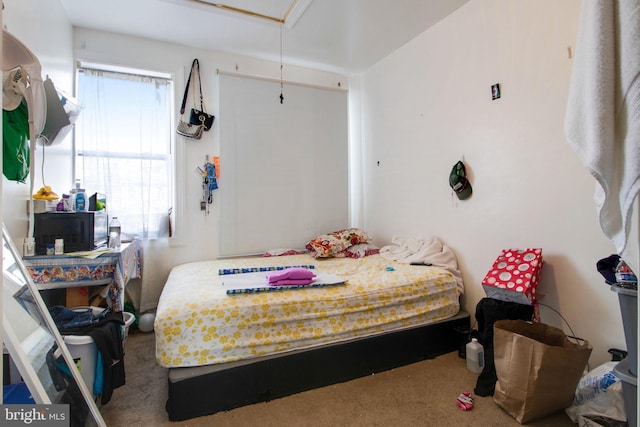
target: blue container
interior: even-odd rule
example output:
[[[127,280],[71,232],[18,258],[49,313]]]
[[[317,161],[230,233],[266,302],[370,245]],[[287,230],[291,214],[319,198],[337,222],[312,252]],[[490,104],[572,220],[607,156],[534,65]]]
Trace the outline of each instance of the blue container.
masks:
[[[36,403],[31,394],[28,388],[24,382],[13,384],[3,386],[3,404],[34,404]]]

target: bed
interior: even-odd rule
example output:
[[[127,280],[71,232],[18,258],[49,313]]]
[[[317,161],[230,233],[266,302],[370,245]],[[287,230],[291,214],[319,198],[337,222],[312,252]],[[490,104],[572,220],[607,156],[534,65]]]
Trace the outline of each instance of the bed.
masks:
[[[173,267],[159,300],[155,324],[157,362],[168,369],[169,394],[166,406],[170,421],[178,421],[284,396],[313,388],[344,381],[443,354],[460,348],[461,332],[469,329],[469,316],[460,307],[461,284],[447,269],[424,265],[413,265],[388,259],[378,254],[355,258],[345,257],[315,258],[307,254],[284,256],[225,259],[189,263]],[[302,267],[312,270],[317,276],[313,286],[288,289],[238,286],[238,277],[264,274],[268,270]]]

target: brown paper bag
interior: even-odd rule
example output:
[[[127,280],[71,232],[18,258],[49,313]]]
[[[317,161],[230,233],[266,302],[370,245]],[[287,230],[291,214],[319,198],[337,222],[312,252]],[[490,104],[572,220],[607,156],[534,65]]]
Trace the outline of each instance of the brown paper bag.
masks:
[[[494,323],[494,361],[498,380],[495,388],[494,401],[521,424],[535,420],[564,409],[571,405],[577,385],[586,366],[593,347],[586,341],[577,344],[569,340],[562,330],[540,323],[532,323],[521,320],[501,320]]]

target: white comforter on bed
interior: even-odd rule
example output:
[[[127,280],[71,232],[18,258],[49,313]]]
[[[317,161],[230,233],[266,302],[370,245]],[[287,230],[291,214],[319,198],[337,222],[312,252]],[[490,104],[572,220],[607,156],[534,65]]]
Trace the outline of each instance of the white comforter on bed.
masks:
[[[464,291],[462,276],[458,268],[457,258],[451,249],[435,237],[425,239],[421,238],[398,236],[392,238],[392,245],[383,246],[380,250],[380,255],[386,259],[393,260],[404,263],[427,264],[443,268],[452,273],[455,278],[461,293]]]

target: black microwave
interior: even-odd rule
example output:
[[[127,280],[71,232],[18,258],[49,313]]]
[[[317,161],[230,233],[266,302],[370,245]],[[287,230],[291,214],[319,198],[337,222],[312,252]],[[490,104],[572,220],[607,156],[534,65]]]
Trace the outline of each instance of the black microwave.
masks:
[[[46,244],[54,244],[56,239],[64,239],[64,252],[84,251],[91,250],[106,244],[108,233],[108,223],[107,212],[105,210],[94,212],[47,212],[34,214],[34,227],[35,251],[37,255],[46,254]]]

